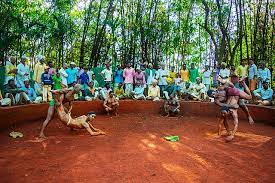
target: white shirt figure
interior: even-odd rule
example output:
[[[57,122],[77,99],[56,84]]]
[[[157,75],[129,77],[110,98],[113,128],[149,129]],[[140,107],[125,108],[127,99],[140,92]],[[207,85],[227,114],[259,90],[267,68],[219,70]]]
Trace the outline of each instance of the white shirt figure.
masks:
[[[62,85],[67,86],[67,79],[68,75],[65,69],[63,68],[62,67],[59,71],[62,81]]]
[[[150,69],[149,74],[147,80],[147,84],[150,85],[151,85],[153,80],[155,76],[154,77],[153,71],[154,70]]]
[[[205,100],[206,94],[205,96],[206,89],[205,85],[203,83],[199,83],[198,85],[198,83],[194,83],[191,88],[191,95],[196,98],[200,100],[203,99],[202,97],[201,99],[201,94],[204,94],[204,98]]]
[[[17,66],[17,83],[19,88],[22,87],[24,87],[24,81],[29,80],[30,78],[30,70],[28,65],[26,63],[25,65],[21,63]]]
[[[158,82],[159,80],[159,74],[158,70],[157,70],[154,75],[154,77]]]
[[[158,72],[159,81],[158,85],[167,85],[167,83],[166,79],[169,75],[169,72],[167,70],[163,69],[159,69]]]
[[[203,73],[202,83],[206,85],[210,85],[211,82],[210,77],[212,72],[209,70],[208,70],[204,72]]]
[[[179,78],[174,78],[175,84],[176,86],[180,86],[182,82],[182,80],[179,76]]]
[[[103,74],[104,78],[104,81],[107,82],[111,82],[112,80],[112,73],[111,69],[105,69],[100,73]]]

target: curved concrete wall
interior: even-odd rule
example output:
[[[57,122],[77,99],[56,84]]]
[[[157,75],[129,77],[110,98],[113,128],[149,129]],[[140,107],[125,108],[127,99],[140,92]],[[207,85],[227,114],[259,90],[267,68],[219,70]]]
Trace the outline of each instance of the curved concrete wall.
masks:
[[[31,104],[33,105],[17,106],[2,108],[0,108],[0,129],[4,129],[9,127],[10,125],[15,124],[26,123],[34,121],[43,121],[47,115],[48,104]],[[163,101],[154,102],[152,101],[142,101],[124,100],[120,102],[119,113],[135,113],[154,114],[158,114],[163,112]],[[213,117],[217,116],[219,112],[219,108],[214,103],[200,102],[191,102],[181,101],[181,114],[183,115],[190,116],[195,115],[205,117]],[[267,107],[262,107],[253,105],[249,105],[249,109],[253,117],[256,122],[262,122],[270,124],[275,126],[275,110]],[[76,116],[85,114],[90,111],[94,111],[97,113],[103,113],[102,101],[76,101],[73,105],[73,109],[72,114]],[[240,119],[246,119],[244,113],[239,109],[239,115]]]

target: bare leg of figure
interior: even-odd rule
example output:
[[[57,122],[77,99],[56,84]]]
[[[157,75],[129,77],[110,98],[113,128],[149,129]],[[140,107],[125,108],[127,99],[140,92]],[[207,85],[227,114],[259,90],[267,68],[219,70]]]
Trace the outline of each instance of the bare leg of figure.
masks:
[[[169,117],[170,115],[170,113],[168,109],[166,117]]]
[[[115,116],[118,116],[118,105],[114,105],[116,106],[113,106],[113,111],[114,109]]]
[[[233,120],[234,124],[234,128],[231,135],[227,137],[226,136],[226,141],[232,141],[237,131],[238,127],[238,117],[237,110],[233,110],[232,113]]]
[[[45,134],[44,136],[44,131],[49,122],[51,121],[54,115],[54,113],[55,107],[53,106],[49,106],[47,115],[46,119],[43,123],[40,133],[39,137],[42,138],[46,138]]]
[[[226,117],[225,115],[223,123],[227,132],[227,135],[231,135],[231,131],[230,131],[227,119],[227,115]]]
[[[105,133],[100,131],[96,132],[92,131],[92,130],[87,122],[83,123],[83,126],[90,134],[92,136],[104,135]]]
[[[16,104],[16,102],[14,97],[10,92],[8,95],[8,98],[12,99],[11,100],[11,104],[12,106]]]
[[[244,104],[244,101],[241,105],[240,103],[240,107],[246,115],[248,119],[249,124],[252,125],[254,124],[254,120],[253,120],[252,116],[251,116],[247,106]],[[242,100],[241,98],[240,100]]]
[[[218,128],[218,136],[221,136],[222,128],[223,123],[224,125],[224,118],[222,115],[219,119]]]
[[[18,105],[22,105],[23,103],[23,96],[21,92],[19,95],[20,96],[19,99],[17,103]]]
[[[261,105],[266,106],[270,106],[272,103],[269,101],[265,100],[261,102]]]
[[[164,106],[164,110],[166,114],[166,117],[169,117],[170,116],[169,107],[169,106],[165,104]]]
[[[109,108],[105,108],[106,111],[108,116],[110,115],[109,112]]]
[[[240,91],[240,98],[242,99],[251,100],[252,98],[251,92],[250,91],[248,87],[245,83],[244,80],[242,83],[244,87],[244,90],[246,91]]]
[[[205,96],[203,92],[201,95],[201,100],[204,101],[205,101]]]

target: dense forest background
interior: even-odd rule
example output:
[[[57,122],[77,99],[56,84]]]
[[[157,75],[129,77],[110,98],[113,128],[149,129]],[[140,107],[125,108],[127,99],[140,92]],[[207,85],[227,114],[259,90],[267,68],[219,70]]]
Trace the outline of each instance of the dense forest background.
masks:
[[[156,65],[163,60],[169,65],[178,67],[184,62],[188,63],[192,62],[214,66],[216,63],[225,62],[229,64],[237,64],[241,59],[252,58],[257,62],[264,61],[268,64],[272,64],[274,60],[274,53],[275,2],[271,0],[0,0],[0,57],[3,62],[6,55],[13,55],[18,57],[24,54],[33,59],[37,54],[44,54],[46,59],[54,61],[56,66],[60,66],[65,62],[72,61],[94,66],[99,66],[108,61],[114,65],[119,64],[143,62],[150,62]]]

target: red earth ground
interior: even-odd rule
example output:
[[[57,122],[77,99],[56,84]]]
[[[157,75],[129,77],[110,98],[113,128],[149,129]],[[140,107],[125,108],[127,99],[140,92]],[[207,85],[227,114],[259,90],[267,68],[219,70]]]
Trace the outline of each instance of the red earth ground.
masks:
[[[168,118],[156,115],[140,114],[122,114],[118,117],[97,116],[94,125],[106,132],[106,136],[91,137],[85,130],[71,131],[57,120],[52,121],[46,130],[47,139],[41,142],[36,140],[42,121],[19,125],[16,130],[24,134],[24,138],[14,139],[8,137],[10,130],[0,132],[0,182],[91,182],[95,183],[108,182],[117,183],[138,182],[142,183],[147,182],[169,183],[176,182],[182,183],[189,182],[271,182],[275,181],[275,128],[259,123],[251,126],[245,121],[240,122],[239,131],[233,142],[226,143],[223,137],[219,138],[216,134],[217,126],[217,118],[181,117],[174,117]],[[181,139],[177,142],[168,142],[162,138],[167,135],[178,135]]]

